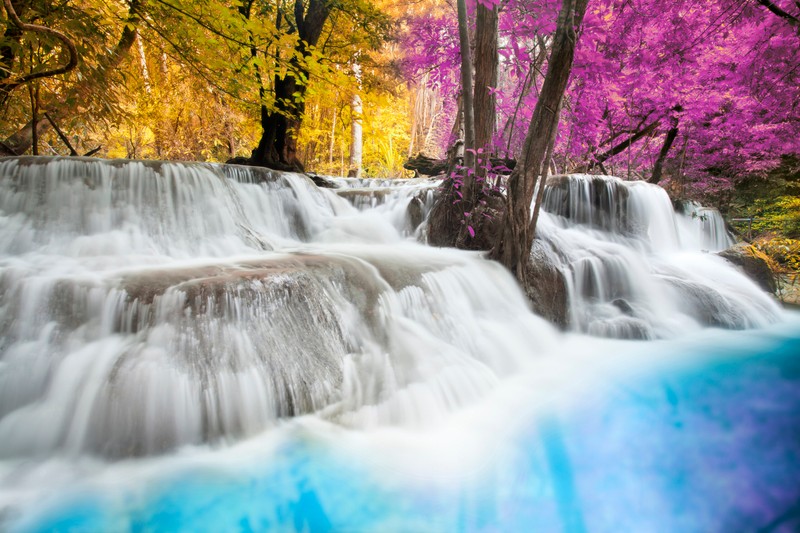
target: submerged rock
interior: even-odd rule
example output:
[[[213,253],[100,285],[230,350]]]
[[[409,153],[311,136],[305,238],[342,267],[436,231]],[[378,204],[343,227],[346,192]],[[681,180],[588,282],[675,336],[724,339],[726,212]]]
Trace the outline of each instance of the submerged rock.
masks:
[[[619,309],[622,313],[628,316],[634,316],[634,311],[632,307],[626,300],[621,298],[617,298],[611,302],[615,307]]]
[[[775,274],[769,264],[769,258],[755,247],[747,243],[739,243],[717,254],[735,265],[743,272],[751,278],[764,290],[770,293],[775,293],[777,287]]]

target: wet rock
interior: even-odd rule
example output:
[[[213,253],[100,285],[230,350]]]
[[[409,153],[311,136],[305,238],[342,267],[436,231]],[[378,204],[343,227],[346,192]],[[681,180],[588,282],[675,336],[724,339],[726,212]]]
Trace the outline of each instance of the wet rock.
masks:
[[[327,188],[336,189],[340,186],[328,179],[322,176],[310,172],[306,174],[314,183],[318,187],[323,188]]]
[[[569,307],[567,285],[563,274],[558,267],[553,253],[548,244],[535,239],[527,269],[526,278],[523,283],[523,289],[531,302],[535,312],[560,328],[565,329],[569,326]]]
[[[346,188],[336,191],[337,195],[348,200],[352,205],[360,209],[385,204],[386,200],[394,191],[389,188]]]
[[[770,293],[775,293],[777,287],[775,274],[769,265],[769,261],[768,257],[753,246],[747,243],[739,243],[717,254],[735,265],[743,272],[756,282],[762,289]]]
[[[633,308],[631,306],[627,301],[621,298],[617,298],[611,302],[612,304],[624,314],[629,316],[633,316],[634,314]]]
[[[588,334],[599,337],[629,340],[649,340],[655,337],[651,327],[642,320],[626,316],[613,319],[600,320],[590,323],[587,332]]]
[[[418,196],[414,196],[410,201],[407,207],[406,212],[408,224],[408,229],[412,232],[424,222],[424,205],[422,200]]]
[[[676,277],[665,277],[664,280],[677,291],[685,305],[685,310],[700,323],[705,326],[729,329],[744,329],[750,325],[746,316],[742,309],[730,301],[721,293],[705,285]]]

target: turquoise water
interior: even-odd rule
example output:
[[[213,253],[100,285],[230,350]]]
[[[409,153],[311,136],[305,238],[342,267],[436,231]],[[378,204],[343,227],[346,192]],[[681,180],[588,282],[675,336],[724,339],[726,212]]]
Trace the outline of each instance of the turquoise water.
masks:
[[[605,343],[597,349],[624,351],[620,365],[582,386],[575,397],[543,398],[524,378],[501,384],[506,390],[435,428],[346,429],[311,416],[279,426],[252,441],[218,449],[186,449],[168,457],[108,463],[50,459],[45,465],[15,465],[21,472],[20,492],[49,476],[53,484],[1,514],[11,532],[63,531],[208,532],[233,531],[565,531],[572,532],[653,531],[800,531],[800,327],[796,316],[790,323],[757,332],[712,332],[690,340],[649,343]],[[649,358],[657,364],[630,363]]]

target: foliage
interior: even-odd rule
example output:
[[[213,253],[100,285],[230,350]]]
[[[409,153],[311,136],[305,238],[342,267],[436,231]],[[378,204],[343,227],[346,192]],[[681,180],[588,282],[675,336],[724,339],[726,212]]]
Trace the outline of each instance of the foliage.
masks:
[[[782,301],[800,305],[800,240],[777,237],[773,235],[764,235],[756,241],[754,246],[768,258],[768,262],[775,273],[778,284],[778,294]]]
[[[299,137],[299,143],[302,147],[302,159],[305,166],[323,174],[346,175],[350,137],[349,130],[352,119],[350,105],[352,87],[326,84],[319,87],[307,98],[306,115]],[[363,148],[363,168],[365,176],[386,178],[406,175],[402,167],[406,154],[409,138],[409,116],[405,105],[406,87],[400,86],[393,91],[363,92],[363,126],[365,142]]]
[[[444,0],[399,3],[346,0],[336,1],[317,47],[303,48],[293,27],[293,3],[286,0],[162,0],[68,1],[19,0],[21,19],[62,31],[76,43],[80,57],[78,69],[66,75],[36,81],[40,109],[58,113],[58,122],[81,152],[103,144],[103,155],[213,160],[248,154],[258,136],[260,110],[281,111],[272,91],[277,77],[294,74],[303,88],[306,118],[299,134],[300,153],[310,169],[339,173],[348,147],[351,95],[359,93],[364,103],[364,163],[369,175],[397,175],[402,157],[422,148],[442,155],[452,143],[459,88],[458,34],[454,6]],[[664,162],[666,184],[689,195],[710,195],[737,203],[741,185],[766,179],[782,156],[800,153],[800,66],[798,26],[755,0],[722,0],[714,2],[639,0],[593,0],[583,23],[554,156],[560,171],[592,168],[601,158],[606,171],[634,179],[648,177],[670,128],[679,130]],[[496,91],[498,131],[491,150],[500,155],[518,154],[545,75],[559,1],[553,0],[480,0],[499,7],[499,85]],[[0,21],[3,73],[19,75],[57,64],[64,54],[58,41],[29,31],[17,36],[9,20]],[[757,229],[797,233],[795,188],[773,200],[750,201],[746,207],[759,214],[764,225]],[[5,139],[31,118],[31,93],[14,90],[1,112],[0,133]],[[103,68],[127,31],[136,31],[137,41],[117,67]],[[42,153],[67,151],[51,132],[41,139]],[[788,0],[772,2],[796,20],[799,10]],[[647,133],[609,156],[610,150],[642,129]],[[358,81],[351,68],[356,60],[364,76]],[[473,20],[476,0],[467,3]]]
[[[390,56],[381,49],[394,24],[377,3],[354,0],[337,1],[317,47],[299,46],[292,2],[264,0],[223,1],[165,0],[114,2],[79,0],[73,3],[32,0],[23,16],[66,33],[77,43],[81,62],[75,74],[41,82],[42,110],[61,109],[58,122],[81,152],[102,144],[100,155],[112,157],[166,158],[223,161],[235,155],[248,155],[257,140],[261,107],[270,113],[287,108],[275,100],[272,88],[277,78],[293,74],[307,97],[328,107],[327,116],[356,90],[364,91],[367,113],[383,114],[387,106],[394,118],[365,117],[366,125],[375,124],[373,146],[383,146],[373,158],[373,165],[389,164],[395,172],[407,138],[407,120],[398,120],[407,104],[391,92],[397,84]],[[20,42],[6,36],[0,44],[31,55],[15,59],[14,69],[37,69],[59,52],[53,43],[39,43],[39,36],[24,34]],[[16,91],[5,107],[0,132],[6,139],[30,118],[30,105],[23,91]],[[136,42],[118,68],[103,70],[103,57],[113,51],[122,34],[135,30]],[[55,136],[48,134],[39,141],[44,152],[67,152]],[[357,84],[349,67],[356,56],[364,74]],[[294,99],[304,98],[302,92],[295,92]],[[311,130],[325,125],[313,123]],[[350,126],[340,120],[339,128]]]
[[[590,166],[617,145],[647,127],[647,133],[609,157],[605,166],[610,172],[638,179],[649,175],[669,129],[679,129],[665,163],[666,173],[683,187],[703,194],[730,188],[748,176],[761,175],[779,163],[781,155],[800,153],[797,118],[800,114],[800,61],[796,53],[800,38],[795,27],[757,3],[728,0],[700,4],[686,0],[665,3],[657,0],[600,0],[590,3],[576,53],[573,77],[565,105],[554,158],[565,171]],[[530,119],[546,67],[541,53],[549,48],[557,1],[522,2],[512,0],[503,4],[500,25],[501,80],[498,95],[499,132],[496,149],[519,152],[525,125]],[[458,90],[457,75],[458,53],[453,15],[444,13],[411,19],[407,72],[441,88],[454,100]],[[788,11],[792,9],[789,2],[781,2]]]
[[[781,164],[763,177],[753,176],[740,182],[731,192],[728,213],[729,218],[753,218],[752,229],[755,235],[771,233],[791,238],[800,238],[800,158],[784,157]],[[747,229],[742,226],[742,222],[738,222],[737,226],[741,230]]]
[[[783,268],[791,271],[800,272],[800,240],[794,239],[767,236],[756,241],[755,245],[761,251],[770,257],[779,265]]]

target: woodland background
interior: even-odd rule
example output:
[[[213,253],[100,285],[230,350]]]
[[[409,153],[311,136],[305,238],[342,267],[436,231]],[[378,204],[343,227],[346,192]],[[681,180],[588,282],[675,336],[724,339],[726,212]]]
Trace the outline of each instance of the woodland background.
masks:
[[[215,161],[251,156],[264,142],[266,124],[272,119],[278,132],[288,129],[293,155],[301,167],[322,174],[344,175],[355,171],[369,177],[410,177],[402,163],[419,152],[440,159],[463,133],[460,119],[461,63],[456,3],[443,0],[367,1],[357,0],[4,0],[0,57],[0,137],[5,154],[37,153],[45,155],[95,152],[99,157]],[[555,173],[583,171],[658,182],[675,197],[694,198],[717,206],[731,218],[752,218],[739,228],[750,237],[769,236],[764,246],[787,251],[782,261],[798,268],[800,216],[800,6],[791,1],[749,0],[591,0],[581,25],[549,170]],[[491,138],[479,150],[512,159],[520,152],[547,69],[560,2],[552,0],[487,0],[466,3],[474,54],[480,8],[493,14],[497,62],[496,79],[475,85],[488,91],[494,111]]]

